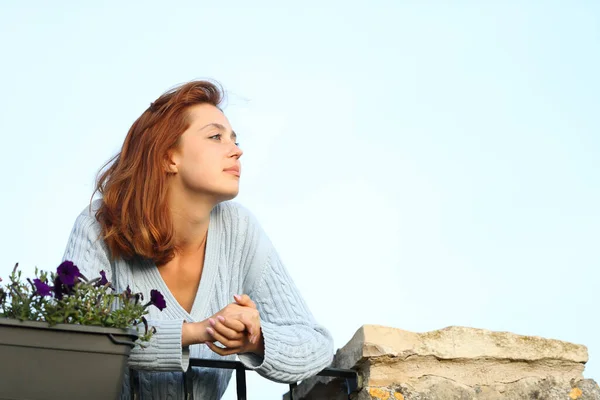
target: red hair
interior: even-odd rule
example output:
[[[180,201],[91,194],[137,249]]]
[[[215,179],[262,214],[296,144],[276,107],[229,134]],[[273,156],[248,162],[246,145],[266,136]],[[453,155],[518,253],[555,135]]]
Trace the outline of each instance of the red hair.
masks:
[[[187,109],[193,105],[207,103],[218,107],[223,99],[223,91],[219,85],[206,81],[193,81],[174,88],[160,96],[132,125],[126,137],[120,152],[107,163],[99,172],[95,192],[99,192],[103,198],[102,204],[95,214],[101,226],[101,235],[108,247],[113,258],[131,259],[140,256],[154,261],[159,265],[170,261],[175,253],[174,234],[167,201],[167,169],[168,151],[176,146],[180,137],[190,124]]]

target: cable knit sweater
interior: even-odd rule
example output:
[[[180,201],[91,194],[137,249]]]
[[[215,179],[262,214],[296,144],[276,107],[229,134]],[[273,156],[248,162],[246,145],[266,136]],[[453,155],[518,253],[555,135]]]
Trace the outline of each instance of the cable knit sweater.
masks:
[[[142,399],[184,399],[182,372],[188,370],[189,358],[234,359],[235,356],[221,357],[202,344],[181,348],[182,322],[199,322],[213,315],[233,301],[233,294],[248,294],[256,304],[259,311],[265,348],[264,357],[249,353],[238,355],[240,362],[267,378],[279,382],[296,382],[313,375],[329,365],[333,356],[333,343],[329,332],[315,321],[268,238],[255,219],[246,209],[234,202],[225,202],[218,205],[211,211],[203,271],[193,307],[189,313],[181,307],[167,287],[153,260],[125,261],[111,259],[106,245],[100,237],[100,225],[94,216],[101,200],[95,200],[91,210],[87,206],[76,220],[63,259],[73,261],[86,277],[97,277],[102,269],[119,292],[129,286],[135,292],[142,292],[147,299],[152,288],[164,294],[167,306],[162,312],[150,306],[149,324],[158,330],[146,348],[135,347],[132,351],[129,361],[130,367],[141,370],[140,375]],[[193,390],[195,399],[211,400],[221,398],[231,378],[231,370],[193,367]],[[129,380],[125,378],[122,399],[129,399]]]

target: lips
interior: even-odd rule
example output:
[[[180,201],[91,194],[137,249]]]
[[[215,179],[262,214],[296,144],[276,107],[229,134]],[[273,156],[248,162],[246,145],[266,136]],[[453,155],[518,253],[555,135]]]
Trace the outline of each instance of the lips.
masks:
[[[239,177],[241,175],[239,166],[234,166],[224,169],[224,172],[232,174]]]

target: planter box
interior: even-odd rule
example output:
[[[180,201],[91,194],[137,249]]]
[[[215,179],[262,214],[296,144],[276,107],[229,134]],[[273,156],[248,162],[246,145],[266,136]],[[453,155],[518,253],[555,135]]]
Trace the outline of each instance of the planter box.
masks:
[[[45,399],[117,399],[120,394],[124,375],[130,351],[137,336],[136,331],[131,329],[124,330],[120,329],[66,324],[59,324],[49,328],[48,323],[0,319],[0,399],[26,399],[30,400]]]

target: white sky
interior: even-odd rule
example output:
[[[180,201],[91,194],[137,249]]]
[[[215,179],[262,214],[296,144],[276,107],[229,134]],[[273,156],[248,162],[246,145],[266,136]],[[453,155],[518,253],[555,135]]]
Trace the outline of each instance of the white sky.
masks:
[[[554,338],[587,345],[591,356],[584,375],[600,380],[600,324],[598,316],[600,205],[600,4],[593,1],[496,2],[460,1],[452,7],[441,1],[304,2],[284,9],[279,3],[230,1],[227,6],[197,1],[168,4],[162,1],[101,2],[52,2],[7,0],[0,4],[1,134],[3,153],[0,163],[4,183],[0,203],[1,276],[6,276],[16,261],[27,271],[56,268],[75,218],[89,200],[96,172],[119,148],[131,123],[164,91],[177,84],[197,78],[217,78],[229,92],[228,114],[244,150],[241,202],[258,215],[318,320],[331,329],[337,347],[342,347],[362,324],[380,324],[418,332],[460,325]],[[249,396],[276,399],[288,389],[250,374]],[[234,379],[225,399],[235,399]]]

